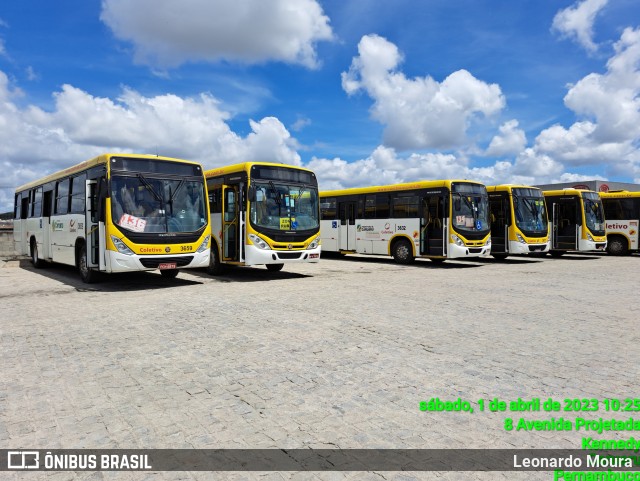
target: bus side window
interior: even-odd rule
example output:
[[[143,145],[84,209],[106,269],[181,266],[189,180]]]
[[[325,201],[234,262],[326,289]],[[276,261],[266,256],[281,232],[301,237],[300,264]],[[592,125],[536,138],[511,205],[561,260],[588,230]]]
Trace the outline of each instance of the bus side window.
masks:
[[[29,197],[27,192],[24,192],[20,195],[22,195],[21,202],[21,215],[20,217],[25,220],[28,216],[29,206]]]

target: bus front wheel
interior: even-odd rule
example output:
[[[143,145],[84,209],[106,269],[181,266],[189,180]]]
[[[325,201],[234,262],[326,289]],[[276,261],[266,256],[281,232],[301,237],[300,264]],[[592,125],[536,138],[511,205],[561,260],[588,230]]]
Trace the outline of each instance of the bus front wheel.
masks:
[[[394,243],[392,250],[392,254],[394,259],[397,263],[404,264],[411,264],[414,260],[411,243],[404,239],[400,239]]]
[[[549,253],[552,257],[558,258],[562,256],[565,252],[560,250],[550,250]]]
[[[612,236],[614,237],[609,238],[607,242],[607,252],[611,255],[619,256],[622,255],[626,255],[629,253],[628,246],[626,239],[616,236]]]
[[[78,252],[78,256],[77,263],[79,272],[82,280],[86,283],[92,283],[96,281],[99,274],[88,266],[86,244],[82,244]]]
[[[281,263],[279,264],[266,264],[267,271],[268,270],[272,272],[276,272],[282,270],[284,266],[285,265]]]
[[[44,264],[42,259],[39,256],[38,248],[36,240],[32,240],[31,243],[31,257],[32,263],[34,267],[39,268],[43,267]]]
[[[211,275],[218,275],[222,274],[223,268],[220,258],[217,245],[214,243],[212,243],[209,266],[207,268],[207,273]]]

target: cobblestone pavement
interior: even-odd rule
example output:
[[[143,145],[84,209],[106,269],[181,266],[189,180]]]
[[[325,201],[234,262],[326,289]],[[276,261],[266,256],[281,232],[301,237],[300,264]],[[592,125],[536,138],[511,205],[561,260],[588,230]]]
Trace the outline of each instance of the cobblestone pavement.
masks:
[[[493,400],[640,397],[639,303],[640,259],[567,254],[564,258],[452,261],[438,266],[424,259],[405,267],[383,257],[324,258],[319,264],[285,266],[285,270],[274,274],[261,267],[232,269],[217,279],[199,271],[182,271],[176,280],[163,279],[158,273],[107,276],[100,284],[84,285],[75,271],[62,265],[33,270],[28,260],[0,262],[1,341],[0,412],[0,442],[6,449],[167,448],[579,448],[584,431],[504,431],[504,419],[611,418],[611,413],[527,413],[479,412],[477,399]],[[3,473],[3,479],[175,479],[294,480],[553,479],[552,473],[396,472],[295,472]],[[475,412],[421,412],[418,405],[434,396],[444,401],[469,400]],[[628,439],[631,433],[616,432],[595,437]]]

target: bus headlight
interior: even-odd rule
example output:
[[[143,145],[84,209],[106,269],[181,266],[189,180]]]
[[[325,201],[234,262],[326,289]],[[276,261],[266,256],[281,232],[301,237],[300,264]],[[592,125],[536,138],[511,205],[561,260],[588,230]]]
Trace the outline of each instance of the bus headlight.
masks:
[[[118,252],[127,255],[134,255],[134,252],[123,242],[115,236],[111,234],[111,239],[116,248],[117,248]]]
[[[261,249],[266,250],[270,250],[270,248],[268,244],[262,239],[259,236],[252,234],[247,235],[254,245]]]
[[[465,245],[464,243],[457,235],[453,234],[452,233],[451,237],[453,241],[454,241],[456,245],[461,246],[461,247]]]
[[[207,250],[208,250],[209,246],[210,236],[206,236],[201,245],[198,247],[197,252],[197,253],[201,253]]]
[[[526,244],[526,242],[522,236],[518,233],[516,233],[517,240],[521,243]]]
[[[320,238],[318,237],[312,241],[307,247],[307,249],[315,249],[319,246],[320,242]]]
[[[587,239],[592,242],[595,242],[593,238],[590,234],[591,233],[587,233]]]

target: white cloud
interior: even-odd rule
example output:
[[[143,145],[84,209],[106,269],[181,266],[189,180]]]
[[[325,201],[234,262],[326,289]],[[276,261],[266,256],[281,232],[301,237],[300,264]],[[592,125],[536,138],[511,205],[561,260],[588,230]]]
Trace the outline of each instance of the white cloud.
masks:
[[[12,99],[21,93],[18,89],[11,90],[7,76],[0,70],[0,165],[11,165],[3,171],[0,200],[0,212],[10,209],[14,189],[19,185],[107,151],[121,151],[154,153],[199,161],[207,168],[250,160],[273,161],[292,164],[301,164],[296,141],[278,119],[269,117],[250,122],[251,132],[245,137],[241,137],[231,130],[227,123],[230,115],[220,109],[218,101],[208,93],[192,98],[183,98],[170,94],[146,97],[130,89],[125,89],[117,100],[95,97],[71,85],[64,85],[61,91],[54,94],[55,108],[50,113],[34,106],[18,107]]]
[[[328,19],[317,0],[239,0],[232,2],[225,0],[102,0],[101,20],[110,27],[115,36],[133,44],[136,61],[163,68],[176,66],[188,61],[209,61],[228,60],[254,63],[273,60],[315,67],[317,63],[315,43],[334,38]]]
[[[517,120],[511,120],[503,124],[499,129],[499,134],[492,139],[486,153],[487,156],[503,157],[516,154],[522,151],[526,145],[526,136],[524,131],[518,128],[519,124]]]
[[[609,0],[584,0],[558,12],[553,20],[552,29],[558,31],[563,37],[570,38],[576,41],[589,52],[596,52],[597,46],[593,40],[593,26],[596,16],[607,4]]]
[[[467,179],[480,181],[489,185],[507,182],[531,182],[533,178],[516,174],[511,163],[504,161],[500,161],[489,167],[469,167],[467,159],[451,154],[436,153],[418,154],[414,153],[404,157],[398,156],[393,148],[378,146],[369,158],[352,162],[348,162],[339,158],[329,159],[313,158],[307,166],[316,172],[320,183],[320,188],[324,190],[415,181],[419,180],[452,179]]]
[[[558,162],[575,167],[606,164],[610,171],[621,171],[623,166],[627,173],[638,171],[640,164],[640,153],[637,148],[640,137],[640,29],[628,29],[623,32],[620,40],[615,45],[615,54],[607,63],[607,71],[603,74],[589,74],[571,87],[564,99],[565,105],[579,116],[584,117],[567,128],[556,124],[542,131],[537,137],[532,150],[537,158],[551,158]],[[559,175],[558,168],[554,165],[555,175]]]
[[[342,88],[350,95],[363,90],[373,99],[372,116],[385,126],[383,142],[387,145],[400,150],[428,148],[452,148],[465,143],[465,134],[470,123],[477,114],[488,116],[495,114],[505,107],[505,100],[498,85],[481,82],[464,69],[452,73],[440,83],[428,76],[409,79],[402,73],[396,71],[402,57],[396,46],[385,39],[376,35],[363,36],[358,46],[359,56],[354,58],[348,72],[342,74]]]

